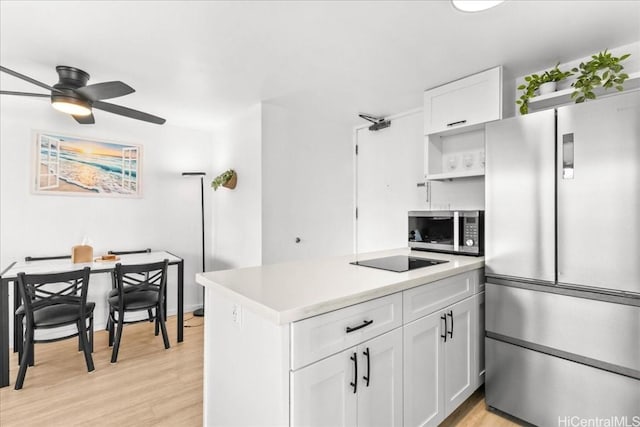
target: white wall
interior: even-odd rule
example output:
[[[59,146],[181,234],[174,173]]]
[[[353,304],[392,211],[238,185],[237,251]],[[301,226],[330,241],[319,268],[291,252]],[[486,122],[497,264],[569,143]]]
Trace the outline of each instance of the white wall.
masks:
[[[222,188],[212,194],[214,256],[213,268],[217,270],[235,268],[352,252],[352,240],[353,184],[351,128],[345,125],[332,124],[274,105],[264,103],[255,106],[216,130],[213,145],[214,175],[232,167],[238,174],[238,184],[234,191]],[[301,238],[300,244],[295,243],[296,236]]]
[[[182,178],[181,171],[211,170],[212,158],[212,134],[205,132],[173,127],[169,125],[157,126],[97,111],[95,125],[80,125],[36,99],[1,97],[0,102],[0,262],[3,269],[14,261],[23,259],[26,255],[54,255],[70,253],[71,247],[81,242],[84,236],[89,236],[96,256],[110,249],[137,249],[148,248],[170,251],[185,259],[185,311],[193,310],[201,304],[201,288],[195,284],[194,274],[201,269],[200,190],[198,180]],[[141,144],[143,148],[142,186],[144,197],[137,199],[42,195],[31,194],[29,183],[33,160],[33,130],[44,130],[66,135]],[[95,319],[98,329],[106,323],[106,293],[111,286],[108,275],[92,275],[89,299],[97,303]],[[168,314],[176,313],[176,291],[175,266],[169,274]],[[205,199],[210,195],[205,191]]]
[[[217,175],[228,169],[234,169],[238,176],[237,188],[230,190],[221,187],[215,192],[211,189],[212,198],[214,258],[213,269],[218,270],[258,265],[262,262],[262,184],[261,135],[262,107],[257,104],[216,131],[213,146],[213,173],[209,182]]]
[[[352,129],[348,126],[329,122],[275,105],[262,104],[262,176],[263,264],[324,256],[351,253],[353,249],[353,204]],[[295,242],[296,236],[301,239],[300,243]]]

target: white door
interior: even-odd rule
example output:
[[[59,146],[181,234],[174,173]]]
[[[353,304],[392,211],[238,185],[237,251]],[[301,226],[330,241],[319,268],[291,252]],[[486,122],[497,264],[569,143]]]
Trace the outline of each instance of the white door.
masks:
[[[408,427],[423,426],[437,426],[444,418],[443,382],[444,366],[444,344],[442,336],[444,332],[444,321],[441,317],[442,313],[437,312],[408,324],[404,328],[404,425]]]
[[[477,341],[475,324],[477,313],[477,302],[472,296],[445,309],[447,325],[447,339],[444,345],[444,360],[445,364],[444,383],[445,407],[447,415],[469,397],[475,389],[474,386],[477,382],[475,375],[476,370],[475,343]]]
[[[358,359],[355,347],[291,373],[292,400],[291,405],[291,418],[293,426],[343,427],[350,426],[356,426],[357,404],[357,396],[352,385],[355,379],[355,362],[353,358]]]
[[[640,294],[640,225],[640,173],[640,92],[630,92],[595,101],[558,108],[557,129],[557,200],[557,281],[564,283]],[[598,256],[594,257],[590,248],[597,248]]]
[[[357,198],[358,218],[356,222],[357,250],[359,253],[408,246],[408,210],[427,208],[425,187],[417,187],[417,183],[424,183],[424,145],[422,131],[422,115],[417,112],[392,120],[391,127],[378,131],[370,131],[366,128],[357,131],[358,154],[356,158],[357,178]]]
[[[402,383],[403,379],[402,356],[402,328],[398,328],[392,331],[364,343],[358,346],[359,359],[358,364],[358,404],[357,419],[358,425],[363,427],[374,426],[387,427],[402,426],[403,397]]]

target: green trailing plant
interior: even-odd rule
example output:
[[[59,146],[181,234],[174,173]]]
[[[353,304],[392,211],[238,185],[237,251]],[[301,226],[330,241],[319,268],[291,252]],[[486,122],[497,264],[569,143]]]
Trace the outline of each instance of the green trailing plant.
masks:
[[[605,49],[604,51],[592,56],[590,61],[581,63],[578,67],[571,69],[575,73],[579,73],[576,81],[571,85],[575,90],[570,97],[577,103],[581,103],[589,99],[595,99],[596,95],[593,90],[600,86],[607,90],[614,87],[619,91],[623,91],[623,82],[628,78],[627,74],[622,72],[624,67],[619,63],[628,58],[631,54],[625,54],[619,57],[615,57]]]
[[[211,183],[211,187],[216,191],[219,187],[224,185],[228,183],[233,178],[236,176],[236,172],[232,169],[229,169],[216,177]]]
[[[521,85],[516,89],[523,91],[522,95],[520,97],[516,102],[519,106],[519,110],[522,115],[528,114],[528,108],[529,100],[535,96],[540,86],[545,83],[561,81],[574,74],[570,71],[563,71],[558,68],[559,64],[558,62],[555,67],[539,75],[538,74],[534,74],[524,77],[525,83]]]

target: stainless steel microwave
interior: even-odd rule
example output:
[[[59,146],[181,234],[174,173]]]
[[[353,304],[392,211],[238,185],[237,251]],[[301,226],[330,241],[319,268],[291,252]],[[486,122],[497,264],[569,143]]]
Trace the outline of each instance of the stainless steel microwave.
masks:
[[[410,248],[420,250],[450,253],[454,254],[480,256],[484,255],[484,211],[408,211],[408,240]]]

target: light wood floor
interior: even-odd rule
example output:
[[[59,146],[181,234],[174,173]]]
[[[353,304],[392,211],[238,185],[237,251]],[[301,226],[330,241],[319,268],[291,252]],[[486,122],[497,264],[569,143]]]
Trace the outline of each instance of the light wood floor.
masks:
[[[13,388],[18,366],[17,353],[10,356],[10,387],[0,388],[0,423],[1,427],[20,426],[202,426],[203,319],[186,314],[185,341],[179,344],[175,340],[175,317],[169,317],[167,326],[172,347],[164,351],[161,336],[155,338],[151,322],[125,326],[117,364],[110,364],[111,349],[107,345],[106,331],[96,331],[94,353],[95,372],[87,373],[82,353],[77,352],[77,341],[73,339],[47,344],[35,344],[36,365],[28,369],[23,389],[17,392]],[[469,426],[505,427],[518,425],[485,409],[483,392],[479,390],[444,422],[442,426]]]

